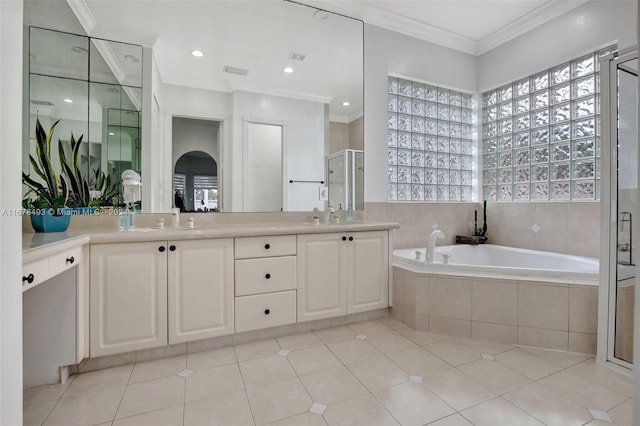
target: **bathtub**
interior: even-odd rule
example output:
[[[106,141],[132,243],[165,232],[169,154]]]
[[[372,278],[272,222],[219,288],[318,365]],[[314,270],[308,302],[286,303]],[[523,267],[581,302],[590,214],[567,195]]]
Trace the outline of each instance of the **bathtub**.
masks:
[[[599,275],[599,259],[591,258],[487,244],[481,245],[462,245],[442,246],[436,248],[435,261],[431,263],[425,263],[425,248],[407,249],[398,249],[393,251],[393,264],[416,273],[488,278],[508,278],[517,280],[550,282],[557,283],[598,285]],[[448,255],[448,262],[444,261],[444,255]]]
[[[393,273],[390,316],[419,331],[506,344],[514,344],[592,354],[596,352],[599,267],[598,259],[485,244],[476,246],[460,245],[437,247],[434,263],[424,263],[425,248],[393,250]],[[443,262],[446,254],[449,261]]]

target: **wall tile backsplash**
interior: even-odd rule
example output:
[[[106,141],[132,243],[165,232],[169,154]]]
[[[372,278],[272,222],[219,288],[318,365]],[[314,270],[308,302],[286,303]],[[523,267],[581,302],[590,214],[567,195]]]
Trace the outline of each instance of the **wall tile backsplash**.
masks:
[[[489,243],[514,247],[593,257],[599,257],[600,241],[600,203],[596,201],[592,202],[559,202],[488,202],[487,207]],[[454,244],[456,235],[470,235],[473,228],[474,210],[478,209],[479,225],[482,226],[482,203],[367,203],[365,207],[366,220],[399,222],[402,227],[395,232],[394,248],[403,248],[424,247],[435,223],[445,234],[445,240],[439,240],[438,245]]]

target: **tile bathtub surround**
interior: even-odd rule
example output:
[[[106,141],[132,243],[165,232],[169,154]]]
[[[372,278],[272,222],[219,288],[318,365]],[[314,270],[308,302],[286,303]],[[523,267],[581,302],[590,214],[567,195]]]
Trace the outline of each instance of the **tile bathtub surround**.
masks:
[[[511,426],[515,424],[580,425],[593,421],[593,415],[609,417],[620,424],[627,424],[631,414],[632,379],[596,364],[592,356],[542,349],[520,348],[509,345],[418,332],[389,317],[194,353],[183,354],[159,360],[145,361],[72,376],[68,384],[25,391],[24,412],[25,425],[57,425],[108,424],[114,426],[137,425],[316,425],[432,425],[437,426],[470,425]],[[187,378],[179,376],[186,366],[194,371]],[[368,334],[365,340],[355,338],[364,331]],[[289,351],[286,356],[278,355],[280,351]]]
[[[392,317],[418,330],[461,338],[471,338],[505,344],[514,344],[594,354],[596,347],[597,310],[598,290],[596,286],[478,278],[447,276],[416,273],[402,268],[394,267],[393,306],[389,312]]]

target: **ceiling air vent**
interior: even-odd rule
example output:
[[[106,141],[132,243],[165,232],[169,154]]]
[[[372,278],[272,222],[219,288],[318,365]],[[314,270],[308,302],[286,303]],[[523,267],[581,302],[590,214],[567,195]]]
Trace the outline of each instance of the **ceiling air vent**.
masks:
[[[249,70],[244,69],[230,66],[224,66],[223,71],[226,73],[234,74],[238,75],[245,76],[248,74]]]
[[[303,62],[306,57],[306,55],[301,53],[293,52],[290,53],[289,59],[294,61],[298,61]]]
[[[49,101],[37,100],[31,100],[31,103],[35,105],[42,106],[52,106],[55,104]]]

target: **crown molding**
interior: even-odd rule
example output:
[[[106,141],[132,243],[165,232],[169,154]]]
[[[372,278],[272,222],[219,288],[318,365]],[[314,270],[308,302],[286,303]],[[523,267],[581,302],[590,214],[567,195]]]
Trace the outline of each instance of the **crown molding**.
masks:
[[[366,2],[343,2],[339,0],[298,0],[298,2],[362,20],[366,23],[442,46],[477,56],[485,53],[585,3],[590,0],[549,0],[539,7],[478,41],[389,11],[378,8]]]
[[[365,13],[364,21],[372,25],[420,39],[425,41],[473,55],[477,55],[477,43],[473,40],[467,37],[426,24],[413,19],[409,18],[373,7],[368,6]]]
[[[576,0],[566,1],[550,0],[548,2],[505,26],[477,42],[477,51],[476,55],[481,55],[507,42],[552,20],[589,1],[590,0]]]
[[[93,30],[96,26],[96,22],[95,18],[91,12],[85,0],[66,0],[67,3],[85,31],[87,35],[91,35]]]

